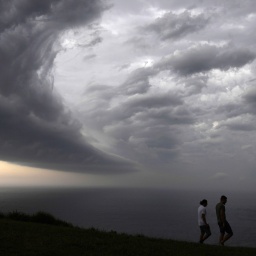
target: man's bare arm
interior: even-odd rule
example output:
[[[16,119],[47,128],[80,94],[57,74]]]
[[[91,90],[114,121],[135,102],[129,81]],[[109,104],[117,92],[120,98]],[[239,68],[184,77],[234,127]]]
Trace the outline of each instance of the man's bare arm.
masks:
[[[224,208],[220,209],[220,216],[222,224],[224,225],[226,220],[226,217],[224,209],[222,209]]]
[[[206,215],[204,214],[202,214],[202,218],[204,223],[206,224],[204,225],[208,225],[207,221],[206,220]]]

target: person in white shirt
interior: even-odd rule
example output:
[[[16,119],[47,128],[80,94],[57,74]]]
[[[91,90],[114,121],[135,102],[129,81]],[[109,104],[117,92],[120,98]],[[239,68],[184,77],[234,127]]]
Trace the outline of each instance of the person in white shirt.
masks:
[[[206,207],[208,204],[207,200],[205,199],[204,199],[200,202],[200,206],[198,208],[198,224],[200,228],[200,238],[199,242],[202,243],[210,236],[211,236],[211,232],[210,227],[206,220],[207,210],[206,212]]]

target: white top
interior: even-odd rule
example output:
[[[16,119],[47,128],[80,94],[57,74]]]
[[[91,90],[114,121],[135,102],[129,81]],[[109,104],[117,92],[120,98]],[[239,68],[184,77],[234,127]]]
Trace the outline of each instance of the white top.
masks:
[[[200,226],[205,225],[205,224],[202,218],[202,214],[204,214],[206,217],[206,207],[205,207],[202,205],[200,205],[198,209],[198,225]]]

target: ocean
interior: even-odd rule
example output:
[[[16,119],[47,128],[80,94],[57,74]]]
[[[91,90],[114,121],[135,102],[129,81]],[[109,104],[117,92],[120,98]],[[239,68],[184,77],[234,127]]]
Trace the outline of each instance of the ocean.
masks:
[[[215,205],[219,202],[219,198],[224,193],[214,192],[150,189],[122,189],[100,188],[0,188],[0,212],[21,211],[27,213],[34,213],[40,211],[45,211],[63,220],[71,223],[76,226],[87,228],[93,227],[101,230],[108,231],[112,230],[120,233],[137,234],[153,237],[198,242],[199,238],[199,228],[197,225],[197,209],[199,205],[199,201],[205,198],[208,200],[207,215],[207,219],[212,231],[212,236],[205,242],[208,244],[218,244],[219,232],[215,215]],[[254,193],[244,192],[228,192],[224,194],[229,198],[226,207],[227,218],[233,230],[234,235],[225,245],[234,246],[256,247],[256,202],[254,198]]]

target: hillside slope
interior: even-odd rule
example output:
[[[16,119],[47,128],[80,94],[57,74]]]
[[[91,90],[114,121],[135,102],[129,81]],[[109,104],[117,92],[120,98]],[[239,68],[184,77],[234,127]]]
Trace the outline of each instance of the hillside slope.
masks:
[[[123,234],[118,234],[115,232],[104,232],[93,229],[84,229],[73,227],[68,227],[28,222],[16,221],[4,218],[0,220],[0,256],[15,256],[19,255],[30,256],[81,256],[85,255],[96,256],[151,256],[177,256],[225,256],[256,256],[256,248],[243,248],[202,245],[194,243],[183,242],[161,239],[148,238],[143,236],[134,236]]]

